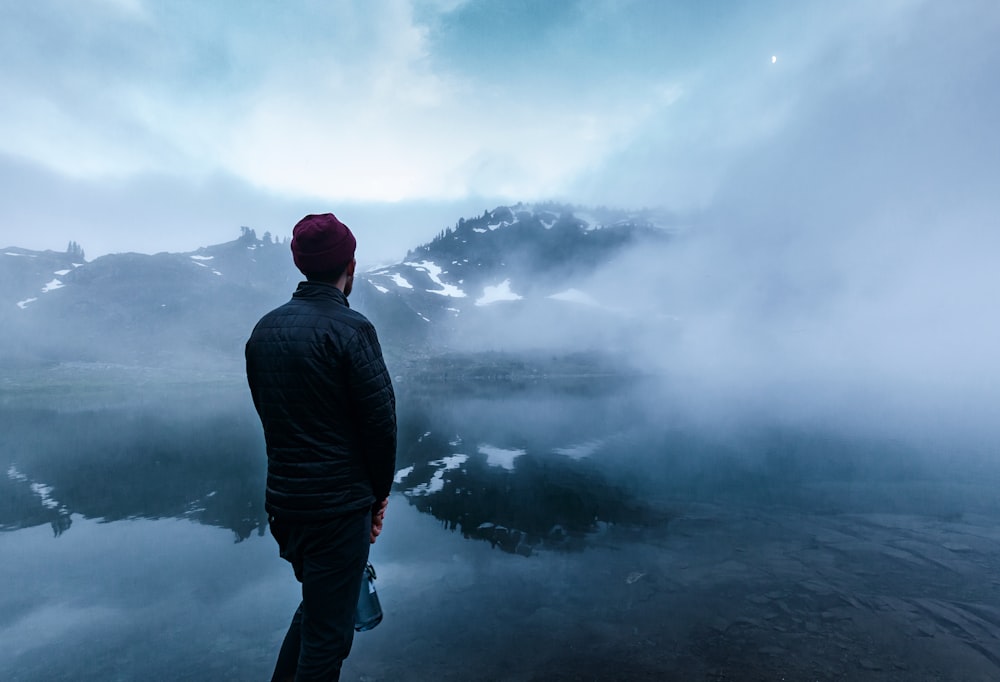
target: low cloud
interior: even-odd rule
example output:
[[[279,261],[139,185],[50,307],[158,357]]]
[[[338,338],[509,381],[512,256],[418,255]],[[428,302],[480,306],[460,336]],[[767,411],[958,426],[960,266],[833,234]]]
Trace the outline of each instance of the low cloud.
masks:
[[[649,253],[633,254],[597,276],[642,303],[658,303],[680,319],[676,327],[653,329],[631,349],[638,363],[668,371],[686,386],[700,389],[691,402],[723,412],[738,404],[786,418],[829,424],[848,423],[912,437],[941,437],[982,444],[998,436],[993,415],[1000,404],[1000,324],[989,312],[1000,286],[994,255],[1000,251],[1000,202],[988,188],[1000,183],[1000,136],[991,122],[1000,116],[1000,100],[990,83],[1000,63],[1000,54],[990,40],[990,16],[983,12],[954,13],[926,5],[897,39],[873,48],[865,71],[832,87],[815,88],[799,105],[799,117],[767,140],[748,149],[723,178],[709,208],[691,214],[691,228],[653,259]]]
[[[1000,96],[993,85],[1000,58],[992,37],[1000,18],[986,3],[971,3],[958,10],[933,4],[905,3],[901,24],[868,27],[856,41],[828,45],[814,54],[815,82],[800,72],[791,114],[780,126],[731,147],[703,204],[676,216],[682,227],[671,242],[657,249],[646,243],[578,283],[592,305],[558,317],[540,302],[500,316],[481,335],[465,339],[470,347],[598,349],[663,377],[673,404],[703,419],[785,422],[825,429],[847,429],[987,451],[1000,435],[995,418],[1000,402],[1000,325],[992,311],[1000,283],[995,254],[1000,253],[1000,203],[993,188],[1000,185],[1000,133],[992,121],[1000,120]],[[532,281],[529,273],[511,281],[515,289]]]

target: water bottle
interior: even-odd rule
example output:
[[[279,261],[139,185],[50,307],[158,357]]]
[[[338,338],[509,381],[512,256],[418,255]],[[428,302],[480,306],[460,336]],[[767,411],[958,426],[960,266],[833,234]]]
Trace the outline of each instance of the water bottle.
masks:
[[[369,561],[364,569],[360,593],[354,619],[354,629],[359,632],[370,630],[381,622],[383,615],[374,583],[376,576],[373,566]]]

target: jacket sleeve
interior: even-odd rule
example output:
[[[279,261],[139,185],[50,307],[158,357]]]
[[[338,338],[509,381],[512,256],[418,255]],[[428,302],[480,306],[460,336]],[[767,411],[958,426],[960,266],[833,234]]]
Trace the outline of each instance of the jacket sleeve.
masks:
[[[359,328],[348,345],[348,383],[359,424],[365,460],[375,499],[380,501],[388,497],[395,473],[396,441],[397,436],[394,392],[374,327],[369,323]]]

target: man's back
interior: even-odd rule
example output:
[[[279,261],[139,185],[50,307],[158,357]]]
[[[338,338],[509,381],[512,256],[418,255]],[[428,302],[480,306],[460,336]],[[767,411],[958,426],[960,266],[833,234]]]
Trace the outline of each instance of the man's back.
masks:
[[[267,511],[286,520],[317,520],[368,506],[387,496],[394,466],[395,440],[395,400],[374,328],[365,317],[349,308],[345,295],[328,283],[303,282],[288,303],[262,317],[246,346],[247,374],[253,399],[264,428],[268,457]]]

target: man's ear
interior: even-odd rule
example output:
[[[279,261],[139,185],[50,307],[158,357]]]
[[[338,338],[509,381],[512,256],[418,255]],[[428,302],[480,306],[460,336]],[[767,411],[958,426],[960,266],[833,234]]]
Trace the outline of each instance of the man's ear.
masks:
[[[353,277],[355,272],[356,264],[356,259],[352,259],[352,260],[347,267],[346,272],[348,276]]]

